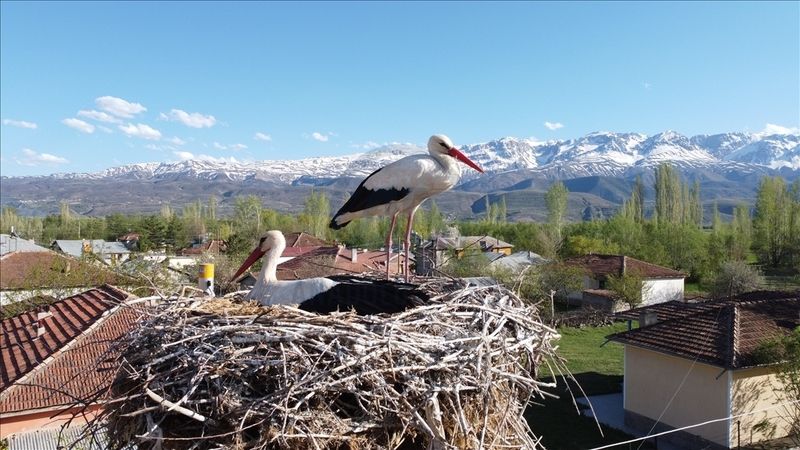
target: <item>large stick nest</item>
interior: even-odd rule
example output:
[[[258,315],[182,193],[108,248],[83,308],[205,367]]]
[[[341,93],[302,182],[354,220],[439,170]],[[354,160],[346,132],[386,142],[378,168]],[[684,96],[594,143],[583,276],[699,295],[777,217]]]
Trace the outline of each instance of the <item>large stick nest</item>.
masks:
[[[558,334],[540,321],[537,310],[504,288],[452,286],[452,282],[437,279],[421,287],[432,296],[431,304],[393,315],[358,316],[349,312],[319,315],[284,306],[268,307],[227,299],[170,303],[155,308],[150,318],[120,343],[120,369],[112,386],[110,404],[92,426],[107,435],[109,449],[122,449],[134,443],[141,448],[376,449],[413,448],[535,448],[539,446],[522,414],[532,397],[545,395],[543,383],[536,381],[537,368],[556,359],[553,343]]]

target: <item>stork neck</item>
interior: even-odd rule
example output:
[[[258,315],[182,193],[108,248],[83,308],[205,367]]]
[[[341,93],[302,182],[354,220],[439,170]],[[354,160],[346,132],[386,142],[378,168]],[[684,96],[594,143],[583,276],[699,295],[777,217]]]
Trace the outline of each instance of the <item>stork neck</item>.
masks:
[[[264,257],[264,263],[258,278],[264,283],[275,282],[277,281],[277,277],[276,272],[279,259],[284,249],[284,246],[276,245],[267,252]]]
[[[448,155],[433,151],[430,151],[430,155],[437,161],[445,172],[449,173],[453,173],[460,176],[460,167],[458,161]]]

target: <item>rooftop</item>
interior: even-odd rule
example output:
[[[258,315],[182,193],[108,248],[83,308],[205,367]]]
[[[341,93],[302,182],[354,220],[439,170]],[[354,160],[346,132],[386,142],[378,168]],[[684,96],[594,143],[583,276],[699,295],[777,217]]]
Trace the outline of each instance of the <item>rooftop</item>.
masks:
[[[36,244],[31,240],[23,239],[19,237],[6,234],[0,234],[0,256],[13,252],[47,252],[51,250]]]
[[[107,254],[128,254],[131,252],[120,242],[109,242],[102,240],[82,240],[55,240],[52,246],[63,252],[72,256],[79,258],[82,256],[85,248],[89,249],[93,253],[98,255]]]
[[[45,252],[14,252],[3,255],[0,259],[0,289],[7,290],[62,287],[73,287],[96,286],[106,283],[119,284],[127,284],[123,276],[118,275],[108,270],[71,257],[50,251]]]
[[[8,403],[7,389],[51,357],[60,352],[74,340],[86,332],[97,322],[118,305],[129,297],[128,293],[109,285],[104,285],[64,299],[54,303],[44,310],[50,313],[40,319],[38,311],[29,311],[1,321],[3,339],[0,345],[0,397],[2,405],[0,413],[14,410]],[[67,364],[61,372],[50,370],[45,374],[36,373],[37,383],[25,382],[26,386],[17,386],[18,390],[28,392],[36,389],[30,384],[41,384],[40,382],[57,379],[67,383],[68,379],[60,375],[70,368]],[[70,360],[76,369],[86,370],[86,357],[95,351],[81,345],[73,347],[74,351],[70,352]],[[126,321],[125,314],[109,323],[110,327],[117,331]],[[95,335],[101,337],[109,337],[105,331]],[[55,367],[61,367],[65,363],[60,363]],[[38,328],[43,326],[43,334]]]
[[[685,278],[686,274],[682,272],[633,258],[628,256],[620,255],[591,254],[565,259],[564,263],[573,266],[582,267],[598,277],[605,277],[611,275],[620,276],[624,273],[634,273],[644,278]]]
[[[789,333],[800,324],[800,293],[753,292],[743,295],[731,300],[720,300],[680,306],[677,301],[629,311],[618,316],[632,316],[645,311],[658,313],[658,323],[609,336],[610,340],[686,358],[693,359],[717,366],[734,369],[759,365],[753,357],[755,352],[763,342]]]
[[[305,251],[288,261],[279,264],[277,268],[278,279],[285,280],[290,280],[320,277],[339,274],[357,274],[372,271],[385,271],[385,265],[386,251],[358,251],[354,262],[353,257],[353,249],[335,246],[316,247],[309,251]],[[398,257],[402,257],[402,254],[393,253],[390,270],[396,274]],[[288,256],[286,251],[291,249],[287,248],[283,255]]]

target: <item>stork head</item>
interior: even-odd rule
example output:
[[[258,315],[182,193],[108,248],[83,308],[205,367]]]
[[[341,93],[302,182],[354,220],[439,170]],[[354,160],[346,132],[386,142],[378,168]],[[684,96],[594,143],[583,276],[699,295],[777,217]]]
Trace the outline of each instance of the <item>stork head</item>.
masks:
[[[472,161],[455,147],[449,137],[442,135],[432,135],[428,142],[428,150],[433,155],[445,155],[453,158],[465,164],[482,173],[484,172],[482,168]]]
[[[231,279],[231,281],[235,281],[243,273],[259,259],[263,257],[266,253],[273,249],[281,253],[286,246],[286,242],[283,233],[277,230],[270,230],[260,240],[258,245],[251,253],[237,271]]]

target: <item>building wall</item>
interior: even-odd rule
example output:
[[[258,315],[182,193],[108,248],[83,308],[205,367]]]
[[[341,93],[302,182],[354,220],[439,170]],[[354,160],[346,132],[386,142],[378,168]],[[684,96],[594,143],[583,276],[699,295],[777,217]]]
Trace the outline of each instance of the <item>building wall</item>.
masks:
[[[729,378],[721,368],[699,363],[692,365],[692,361],[639,348],[625,344],[624,410],[629,413],[656,421],[660,416],[660,423],[670,428],[677,428],[728,416],[728,388]],[[727,422],[719,422],[685,430],[690,434],[695,435],[723,447],[728,447],[730,434]],[[641,431],[648,432],[649,428]]]
[[[768,408],[781,404],[789,400],[783,397],[782,384],[775,375],[774,368],[757,368],[737,370],[733,374],[733,384],[732,415],[736,415]],[[795,404],[781,407],[742,417],[733,420],[731,428],[731,443],[746,445],[764,440],[783,437],[789,435],[790,425],[789,419],[793,413],[795,418],[800,416],[800,405]],[[793,411],[786,408],[795,408]]]
[[[72,421],[71,426],[79,426],[94,418],[101,408],[98,404],[87,408],[85,411],[81,408],[75,408],[68,410],[23,413],[11,416],[5,415],[0,416],[0,439],[4,439],[10,435],[16,433],[31,431],[39,429],[45,429],[58,428],[70,420]]]
[[[679,301],[683,301],[684,297],[684,279],[680,278],[676,279],[645,279],[643,282],[643,293],[642,306],[675,300]]]

